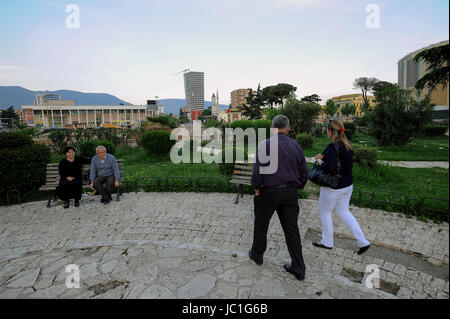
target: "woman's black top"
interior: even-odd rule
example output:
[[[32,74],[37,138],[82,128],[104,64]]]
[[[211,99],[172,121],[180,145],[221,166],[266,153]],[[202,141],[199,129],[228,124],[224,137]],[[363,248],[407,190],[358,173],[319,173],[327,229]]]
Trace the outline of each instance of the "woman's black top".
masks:
[[[59,173],[61,178],[65,180],[68,177],[77,177],[81,179],[82,175],[82,165],[85,164],[90,164],[90,160],[86,158],[75,156],[73,163],[69,161],[65,158],[60,161],[58,168]]]
[[[339,158],[341,166],[340,177],[338,185],[335,189],[340,189],[348,187],[352,185],[353,183],[352,169],[353,165],[353,150],[347,150],[345,146],[342,142],[338,143],[339,154]],[[323,162],[321,166],[323,170],[331,174],[335,174],[337,169],[337,154],[335,146],[331,142],[327,147],[322,154],[324,155]]]

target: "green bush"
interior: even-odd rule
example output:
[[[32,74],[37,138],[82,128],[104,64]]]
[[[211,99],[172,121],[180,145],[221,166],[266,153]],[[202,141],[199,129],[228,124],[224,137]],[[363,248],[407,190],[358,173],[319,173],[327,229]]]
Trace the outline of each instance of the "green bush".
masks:
[[[14,141],[7,142],[2,135],[2,145],[8,144],[10,148],[1,148],[0,157],[0,196],[3,198],[8,190],[16,189],[22,194],[28,191],[36,189],[45,184],[46,178],[46,166],[50,161],[51,155],[49,148],[40,144],[33,143],[17,147],[17,141],[26,141],[20,137],[9,135],[13,139],[18,138]]]
[[[347,139],[351,141],[353,137],[353,136],[356,132],[356,125],[354,123],[350,122],[344,122],[343,124],[346,131],[345,130],[345,134],[347,138]]]
[[[299,143],[303,150],[311,148],[314,142],[313,139],[312,135],[308,134],[301,134],[303,133],[296,135],[296,141]]]
[[[312,128],[311,132],[312,136],[316,137],[320,137],[324,136],[327,132],[327,123],[315,123],[313,127]]]
[[[179,126],[177,119],[176,120],[173,116],[167,115],[163,115],[165,116],[149,117],[147,119],[148,121],[161,124],[167,126],[171,128],[175,128]]]
[[[114,155],[116,152],[116,146],[112,142],[107,140],[103,140],[95,141],[90,140],[88,141],[82,142],[79,146],[79,150],[80,156],[91,158],[95,156],[96,154],[96,147],[100,145],[102,145],[106,148],[107,152],[108,153]]]
[[[33,144],[33,140],[32,140],[31,136],[25,134],[12,132],[3,132],[1,133],[0,134],[0,150],[7,149],[13,149],[21,147],[29,146]]]
[[[258,143],[259,139],[258,130],[260,128],[265,128],[265,139],[271,138],[270,137],[270,128],[272,124],[273,123],[269,120],[267,120],[261,119],[263,120],[256,120],[252,121],[252,126],[255,130],[257,141]]]
[[[252,127],[253,126],[253,122],[249,120],[238,120],[231,123],[230,127],[234,129],[239,128],[240,128],[244,131],[248,128]]]
[[[357,127],[363,127],[367,128],[369,123],[369,116],[367,115],[363,115],[362,117],[354,121],[354,123],[355,123]]]
[[[52,149],[55,153],[60,154],[63,152],[64,147],[71,144],[71,136],[72,134],[70,130],[55,130],[57,131],[53,131],[49,134],[49,138],[52,142],[52,146],[51,144]]]
[[[142,145],[149,155],[158,154],[168,154],[173,146],[176,142],[175,140],[171,140],[170,137],[171,132],[169,131],[152,130],[143,134],[141,140]]]
[[[378,154],[377,149],[374,148],[357,145],[353,146],[354,150],[354,159],[353,157],[354,162],[364,167],[374,168],[377,164],[378,158]]]
[[[447,131],[447,126],[441,125],[426,125],[423,130],[424,135],[429,137],[444,136]]]
[[[221,127],[221,123],[217,120],[213,119],[211,119],[209,120],[204,123],[203,124],[204,128],[208,128],[212,127],[219,128]]]

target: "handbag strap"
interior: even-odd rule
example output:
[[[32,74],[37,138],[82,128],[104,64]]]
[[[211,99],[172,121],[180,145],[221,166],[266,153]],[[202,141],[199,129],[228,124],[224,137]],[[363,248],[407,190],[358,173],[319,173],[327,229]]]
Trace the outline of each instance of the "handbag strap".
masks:
[[[336,150],[337,154],[337,176],[340,177],[341,165],[339,158],[339,148],[337,144],[338,143],[333,143],[334,146]]]

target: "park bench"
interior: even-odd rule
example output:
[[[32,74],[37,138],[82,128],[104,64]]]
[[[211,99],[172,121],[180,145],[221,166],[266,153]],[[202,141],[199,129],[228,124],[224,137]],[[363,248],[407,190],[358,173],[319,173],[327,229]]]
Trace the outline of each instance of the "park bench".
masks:
[[[58,171],[58,167],[59,163],[47,163],[46,178],[46,184],[40,187],[39,190],[44,191],[49,191],[49,196],[48,200],[47,207],[50,207],[52,196],[56,201],[56,197],[55,190],[59,184],[60,176]],[[120,173],[120,184],[122,184],[124,180],[123,159],[119,159],[117,160]],[[88,175],[90,170],[90,164],[82,164],[83,171],[87,171]],[[120,191],[120,186],[116,189],[117,197],[117,201],[119,201]],[[83,186],[89,185],[89,180],[84,178],[83,179]]]
[[[237,184],[237,189],[238,193],[234,204],[238,204],[239,198],[240,197],[238,196],[243,197],[243,185],[251,185],[252,172],[253,168],[253,163],[249,163],[245,161],[243,162],[236,162],[235,165],[232,178],[231,177],[230,183],[234,183]]]

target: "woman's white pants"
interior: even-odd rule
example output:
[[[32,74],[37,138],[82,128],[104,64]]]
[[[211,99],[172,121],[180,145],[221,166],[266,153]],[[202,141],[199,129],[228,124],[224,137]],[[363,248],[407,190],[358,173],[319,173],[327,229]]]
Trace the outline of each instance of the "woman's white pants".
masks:
[[[359,247],[364,247],[370,244],[365,237],[356,219],[349,210],[350,199],[353,191],[353,185],[342,189],[333,189],[326,187],[320,187],[320,195],[318,207],[321,219],[322,227],[322,235],[321,244],[328,247],[334,247],[333,236],[333,231],[332,212],[333,208],[336,208],[337,213],[356,239]]]

